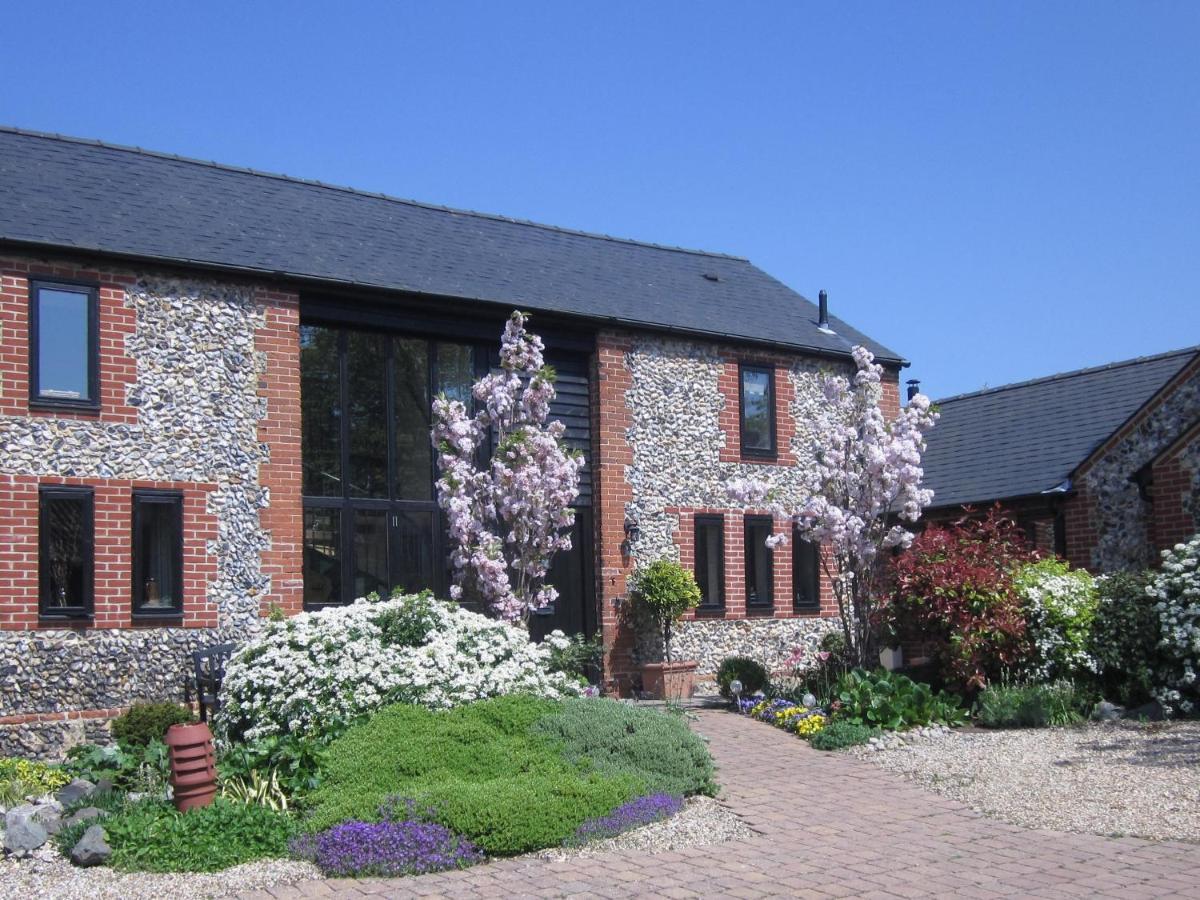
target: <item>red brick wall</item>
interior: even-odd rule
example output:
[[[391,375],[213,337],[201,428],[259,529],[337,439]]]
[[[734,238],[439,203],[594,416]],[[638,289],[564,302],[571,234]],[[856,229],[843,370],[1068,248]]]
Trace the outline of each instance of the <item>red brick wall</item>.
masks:
[[[1153,519],[1150,530],[1151,540],[1156,550],[1161,551],[1189,539],[1200,530],[1193,509],[1193,504],[1200,502],[1195,495],[1194,471],[1185,464],[1185,455],[1192,454],[1192,458],[1197,458],[1197,447],[1200,443],[1200,424],[1185,434],[1177,444],[1155,462],[1152,471]]]

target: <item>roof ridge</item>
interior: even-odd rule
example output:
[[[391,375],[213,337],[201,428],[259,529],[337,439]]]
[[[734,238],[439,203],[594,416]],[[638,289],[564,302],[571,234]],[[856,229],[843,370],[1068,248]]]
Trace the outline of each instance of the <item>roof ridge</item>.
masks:
[[[1157,361],[1175,356],[1185,356],[1200,353],[1200,345],[1123,360],[1095,366],[1082,368],[970,392],[961,393],[932,401],[937,404],[941,404],[1060,380]]]
[[[91,139],[0,124],[0,132],[90,146],[205,167],[238,174],[249,175],[392,202],[420,208],[524,226],[569,235],[688,255],[750,263],[749,258],[731,254],[669,245],[548,224],[499,214],[457,208],[340,185],[208,160],[134,146],[111,143],[97,139]]]

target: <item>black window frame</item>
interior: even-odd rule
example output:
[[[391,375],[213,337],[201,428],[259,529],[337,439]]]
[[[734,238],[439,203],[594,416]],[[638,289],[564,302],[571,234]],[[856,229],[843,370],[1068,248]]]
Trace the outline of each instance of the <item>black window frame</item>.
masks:
[[[793,530],[792,539],[792,573],[793,611],[797,613],[810,614],[819,613],[821,608],[821,578],[820,545],[802,538],[797,530]],[[812,591],[802,591],[801,576],[803,554],[813,554],[811,582],[808,586]],[[811,600],[801,599],[808,592],[813,596]]]
[[[29,402],[31,408],[88,412],[98,412],[101,406],[99,386],[99,285],[95,282],[48,277],[32,276],[29,280],[29,353]],[[41,395],[40,378],[40,293],[43,289],[58,290],[75,293],[85,293],[88,298],[88,357],[87,368],[88,398],[66,398]]]
[[[136,489],[132,495],[131,538],[131,618],[136,619],[177,619],[183,617],[185,597],[183,550],[184,512],[184,493],[178,490]],[[139,540],[143,507],[150,504],[172,506],[175,512],[174,527],[175,576],[177,583],[177,603],[171,608],[145,608],[144,583],[142,576],[142,565],[145,549]]]
[[[92,619],[94,612],[95,539],[95,489],[87,486],[55,485],[41,485],[38,490],[39,504],[38,527],[38,602],[39,620],[63,621]],[[49,558],[49,530],[46,526],[45,515],[46,502],[50,500],[67,500],[84,503],[83,539],[85,558],[83,577],[84,604],[76,607],[49,607],[47,602],[50,585],[49,571],[46,563]]]
[[[726,574],[724,516],[716,514],[697,514],[693,519],[694,559],[694,572],[697,583],[701,587],[702,595],[701,604],[697,607],[697,611],[714,611],[723,610],[726,605],[726,591],[725,578]],[[715,527],[720,535],[719,578],[719,603],[706,602],[703,585],[707,582],[707,572],[702,575],[701,566],[702,529]]]
[[[774,551],[766,545],[765,539],[773,533],[774,525],[772,517],[761,515],[746,515],[743,522],[744,550],[743,567],[745,579],[745,600],[747,612],[774,612],[774,605],[775,570]],[[757,551],[766,553],[769,585],[768,602],[751,602],[751,596],[755,575],[755,567],[751,565],[751,549],[757,543]],[[760,533],[757,541],[754,536],[756,532]],[[764,535],[759,529],[766,530]]]
[[[738,368],[739,412],[739,444],[741,456],[749,458],[774,459],[778,456],[775,366],[739,361]],[[745,420],[746,416],[745,395],[745,376],[751,373],[768,375],[769,423],[769,448],[747,447],[745,441]]]

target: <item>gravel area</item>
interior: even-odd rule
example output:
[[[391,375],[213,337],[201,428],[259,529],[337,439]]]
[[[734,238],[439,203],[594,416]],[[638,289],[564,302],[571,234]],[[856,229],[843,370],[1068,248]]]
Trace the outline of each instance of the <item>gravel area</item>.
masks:
[[[944,795],[963,801],[979,812],[1019,825],[1102,835],[1200,842],[1200,722],[1142,723],[1122,721],[1069,728],[989,731],[961,731],[913,742],[895,749],[873,750],[860,747],[848,751]]]
[[[616,837],[594,842],[580,848],[547,849],[529,855],[525,858],[561,861],[593,856],[610,851],[639,851],[652,853],[704,846],[752,837],[755,833],[732,811],[715,800],[707,797],[693,797],[688,800],[683,810],[669,819],[628,831]]]
[[[244,864],[216,873],[194,874],[121,873],[107,867],[77,868],[53,849],[43,848],[34,859],[20,861],[11,859],[0,860],[0,900],[28,900],[32,898],[54,898],[58,900],[158,900],[191,900],[195,898],[222,898],[271,887],[321,877],[319,870],[309,863],[286,860],[265,860]]]

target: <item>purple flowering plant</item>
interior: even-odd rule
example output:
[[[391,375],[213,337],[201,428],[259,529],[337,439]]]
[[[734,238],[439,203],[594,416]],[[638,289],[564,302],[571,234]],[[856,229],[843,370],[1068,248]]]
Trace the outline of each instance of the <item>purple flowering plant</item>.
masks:
[[[299,836],[291,841],[290,849],[294,856],[314,862],[326,875],[337,877],[416,875],[456,868],[465,868],[482,861],[485,856],[468,840],[432,820],[437,811],[405,798],[390,798],[380,806],[381,822],[347,821],[318,833]]]
[[[626,831],[668,818],[683,809],[684,802],[681,797],[664,793],[656,793],[637,798],[618,807],[606,816],[589,819],[580,825],[573,836],[563,842],[568,846],[577,846],[617,836]]]

